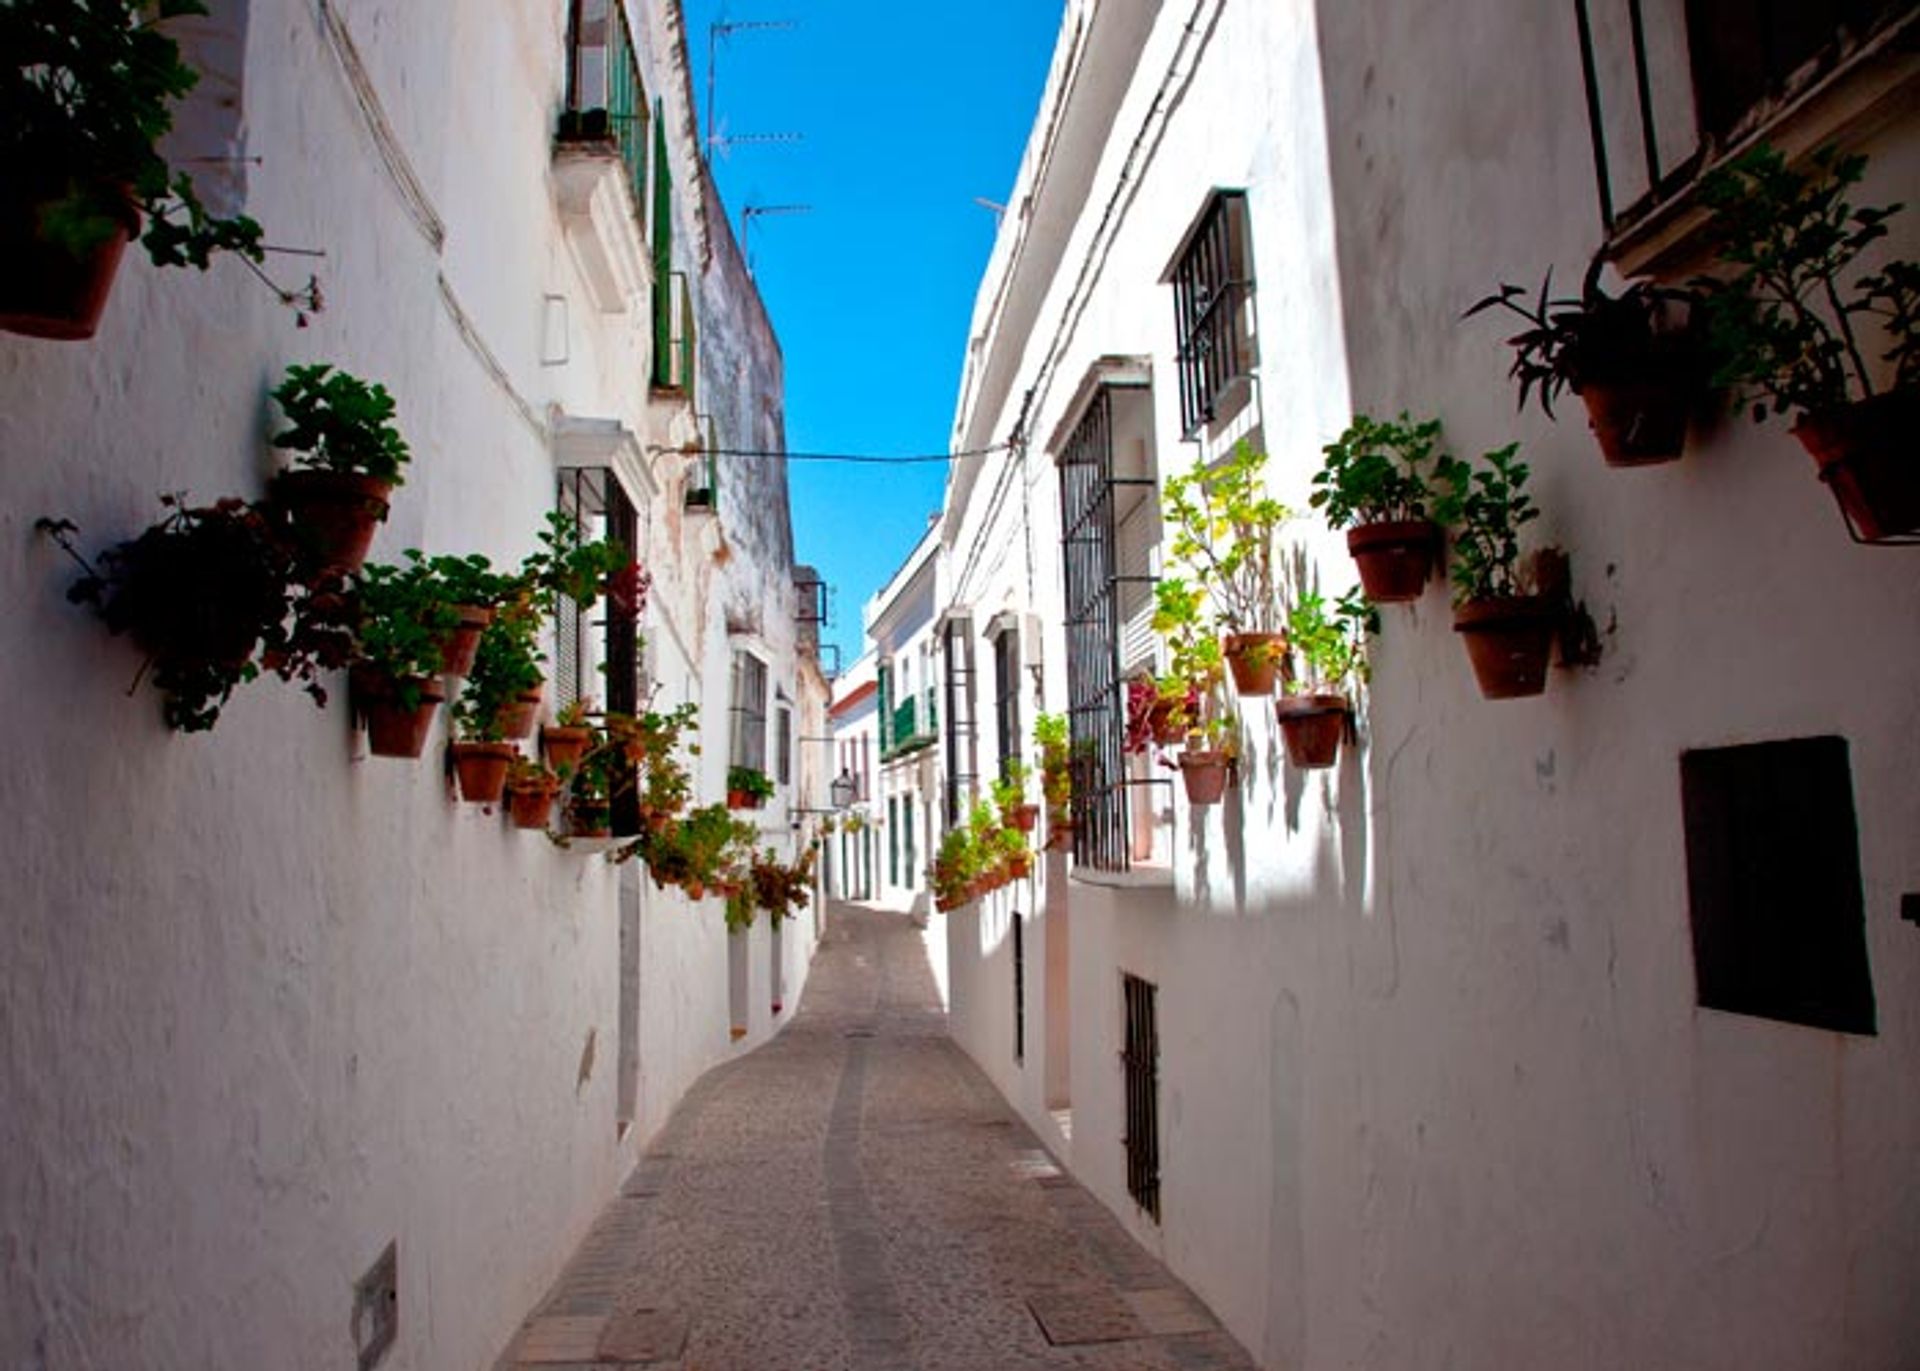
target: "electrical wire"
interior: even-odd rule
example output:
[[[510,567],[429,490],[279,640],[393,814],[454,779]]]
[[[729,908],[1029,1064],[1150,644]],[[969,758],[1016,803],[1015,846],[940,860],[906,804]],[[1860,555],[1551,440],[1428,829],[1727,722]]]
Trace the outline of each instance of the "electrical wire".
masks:
[[[1010,444],[1001,443],[985,448],[950,453],[889,455],[836,453],[813,453],[757,449],[703,448],[688,455],[745,457],[779,459],[790,461],[823,462],[881,465],[925,464],[983,457],[1010,450]],[[661,451],[680,451],[660,447]]]

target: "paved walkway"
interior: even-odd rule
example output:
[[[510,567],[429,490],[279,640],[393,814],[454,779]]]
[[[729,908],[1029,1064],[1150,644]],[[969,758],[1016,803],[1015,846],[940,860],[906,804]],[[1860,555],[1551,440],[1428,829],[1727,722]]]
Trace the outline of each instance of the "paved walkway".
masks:
[[[651,1367],[691,1371],[997,1371],[1065,1367],[1120,1371],[1251,1371],[1251,1362],[1192,1295],[1127,1236],[1102,1205],[1062,1173],[948,1036],[917,930],[902,916],[835,905],[796,1020],[767,1046],[704,1077],[688,1095],[511,1349],[507,1365],[532,1371]]]

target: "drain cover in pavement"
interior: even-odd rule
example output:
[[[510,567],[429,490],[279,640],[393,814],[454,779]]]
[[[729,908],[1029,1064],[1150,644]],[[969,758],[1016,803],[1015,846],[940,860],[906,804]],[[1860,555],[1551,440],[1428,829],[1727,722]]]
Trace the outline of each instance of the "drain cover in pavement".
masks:
[[[1137,1317],[1117,1292],[1090,1287],[1042,1291],[1030,1297],[1028,1304],[1049,1343],[1055,1346],[1064,1346],[1121,1341],[1143,1337],[1145,1332]]]

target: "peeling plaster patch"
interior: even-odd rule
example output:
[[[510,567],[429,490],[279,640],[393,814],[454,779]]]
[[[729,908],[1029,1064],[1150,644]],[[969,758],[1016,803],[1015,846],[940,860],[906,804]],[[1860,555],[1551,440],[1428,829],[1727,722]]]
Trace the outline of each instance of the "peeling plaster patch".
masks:
[[[1556,917],[1546,922],[1545,939],[1548,945],[1564,952],[1570,950],[1570,927],[1566,919]]]
[[[597,1028],[589,1028],[580,1058],[576,1083],[576,1092],[584,1088],[591,1078],[595,1061],[597,1038]]]

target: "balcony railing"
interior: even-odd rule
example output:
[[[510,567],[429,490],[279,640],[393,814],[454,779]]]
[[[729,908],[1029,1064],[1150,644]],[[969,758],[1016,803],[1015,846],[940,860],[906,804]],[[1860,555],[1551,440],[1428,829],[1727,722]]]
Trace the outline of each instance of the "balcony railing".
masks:
[[[930,746],[937,741],[937,713],[932,698],[916,698],[899,703],[891,712],[882,751],[883,761]]]
[[[567,103],[560,130],[562,141],[613,140],[628,173],[636,207],[646,205],[649,112],[632,37],[620,0],[571,0]]]
[[[685,273],[676,271],[655,284],[655,351],[652,380],[654,388],[680,392],[691,403],[695,398],[697,331],[692,295]]]

